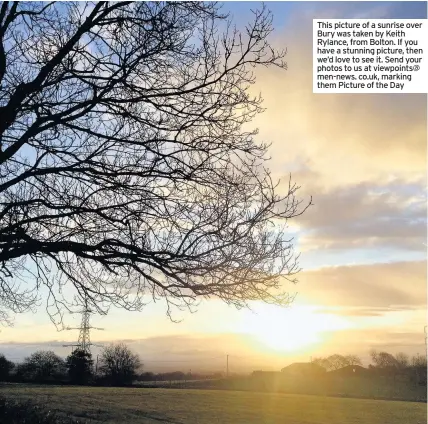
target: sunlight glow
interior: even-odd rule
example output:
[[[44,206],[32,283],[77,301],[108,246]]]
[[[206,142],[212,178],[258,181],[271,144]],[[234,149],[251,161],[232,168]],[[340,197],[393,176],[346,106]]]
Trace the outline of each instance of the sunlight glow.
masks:
[[[275,306],[258,304],[252,311],[245,312],[245,316],[242,321],[240,330],[252,335],[269,350],[285,352],[301,352],[310,347],[322,343],[327,333],[346,329],[353,326],[346,318],[328,314],[316,313],[316,308],[300,306],[292,306],[288,308],[283,308]]]

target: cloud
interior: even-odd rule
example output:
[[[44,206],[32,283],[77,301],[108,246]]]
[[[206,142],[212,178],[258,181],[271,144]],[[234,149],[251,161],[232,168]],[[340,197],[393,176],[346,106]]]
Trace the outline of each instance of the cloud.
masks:
[[[254,92],[261,92],[267,111],[255,119],[254,124],[260,129],[259,138],[271,142],[271,169],[274,176],[282,180],[279,190],[286,190],[290,171],[293,181],[302,187],[298,195],[305,200],[312,196],[314,205],[291,223],[301,230],[298,234],[299,251],[331,251],[331,264],[338,253],[364,249],[405,250],[419,258],[426,249],[426,224],[427,114],[426,95],[399,94],[312,94],[312,18],[330,17],[399,16],[404,13],[404,8],[388,3],[381,5],[336,3],[330,5],[323,3],[304,8],[296,7],[284,30],[273,39],[278,48],[287,48],[287,71],[273,68],[264,68],[258,71]],[[413,15],[421,12],[414,9]]]
[[[368,328],[363,330],[359,329],[340,331],[327,335],[327,341],[317,350],[313,352],[313,356],[322,356],[334,353],[349,354],[347,353],[357,354],[363,359],[363,363],[367,365],[371,362],[369,353],[371,349],[382,350],[394,354],[400,352],[404,352],[411,355],[424,354],[425,347],[424,344],[424,336],[423,329],[419,332],[399,332],[387,331],[384,329],[372,329]]]
[[[395,305],[399,305],[426,308],[427,294],[426,282],[427,276],[427,261],[380,263],[376,264],[332,267],[327,267],[312,271],[303,271],[299,278],[299,283],[296,287],[298,293],[296,301],[311,304],[338,307],[362,307],[366,308],[381,307],[391,308]]]
[[[314,205],[303,215],[299,217],[298,224],[304,230],[299,240],[301,250],[326,249],[347,249],[380,247],[403,249],[422,252],[426,250],[426,198],[422,193],[418,184],[407,184],[401,181],[394,181],[382,185],[366,182],[345,187],[327,190],[314,186]]]
[[[262,69],[258,71],[254,92],[261,92],[267,111],[256,119],[255,123],[260,129],[260,138],[272,141],[272,169],[279,177],[299,162],[309,164],[311,172],[316,173],[318,184],[323,187],[335,187],[364,182],[386,181],[390,176],[406,181],[420,181],[426,175],[426,95],[404,94],[312,94],[312,19],[320,17],[316,9],[303,11],[300,7],[283,33],[276,36],[275,45],[280,48],[287,47],[287,71],[271,68]],[[332,15],[324,9],[324,16]],[[360,15],[362,8],[359,4]]]
[[[328,314],[351,317],[378,317],[382,316],[386,313],[390,312],[405,311],[414,311],[419,310],[424,307],[420,306],[422,305],[417,306],[403,305],[392,305],[385,307],[365,307],[325,308],[321,308],[317,310],[317,313],[324,314]]]

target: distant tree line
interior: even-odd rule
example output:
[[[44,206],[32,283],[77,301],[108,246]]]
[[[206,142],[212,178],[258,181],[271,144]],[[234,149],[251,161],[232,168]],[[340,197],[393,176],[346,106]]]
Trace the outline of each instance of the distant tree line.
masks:
[[[0,382],[30,382],[46,384],[51,383],[57,383],[83,385],[91,384],[121,386],[129,385],[136,381],[165,382],[212,379],[222,377],[221,373],[202,374],[198,373],[186,373],[178,371],[159,373],[143,372],[143,364],[138,355],[134,353],[124,344],[113,344],[104,348],[99,357],[98,363],[95,365],[91,354],[78,349],[73,351],[65,360],[57,355],[52,351],[37,351],[27,357],[20,363],[16,364],[0,353]]]
[[[80,350],[75,350],[64,360],[52,351],[38,351],[25,358],[22,363],[15,364],[7,359],[4,355],[0,354],[0,381],[7,382],[65,383],[76,384],[97,384],[121,386],[131,384],[137,377],[142,368],[142,364],[138,355],[134,353],[124,344],[116,344],[104,348],[99,358],[99,365],[94,369],[94,362],[90,353]]]
[[[214,375],[205,375],[178,371],[161,373],[143,372],[143,365],[138,355],[134,353],[124,344],[113,344],[104,348],[95,367],[91,354],[80,350],[75,350],[64,360],[52,351],[37,351],[25,358],[23,362],[16,364],[8,360],[4,355],[0,353],[0,382],[17,382],[58,383],[84,385],[91,384],[121,386],[129,385],[136,381],[174,381],[201,380],[209,378],[220,378],[222,374]],[[371,350],[370,354],[372,362],[368,368],[372,375],[406,375],[421,384],[426,384],[427,378],[427,357],[420,355],[410,356],[402,352],[394,355],[384,351]],[[348,355],[334,354],[327,357],[316,357],[311,361],[328,371],[339,370],[348,366],[361,366],[362,362],[360,357],[356,355]]]
[[[393,376],[406,374],[410,376],[412,380],[415,380],[426,385],[427,379],[427,357],[419,354],[410,357],[407,353],[400,352],[394,355],[384,351],[380,351],[372,350],[370,353],[373,364],[369,364],[369,369],[381,375],[393,375]]]
[[[358,356],[354,355],[346,355],[334,354],[327,357],[323,357],[313,358],[312,362],[322,367],[327,371],[337,370],[346,366],[353,365],[362,365],[362,361]]]
[[[410,356],[406,353],[400,352],[394,355],[390,353],[373,349],[370,353],[372,363],[368,366],[368,370],[377,375],[390,375],[394,376],[401,375],[408,375],[411,379],[416,380],[421,383],[426,384],[427,378],[427,357],[420,355]],[[361,358],[355,355],[348,355],[334,354],[327,357],[320,357],[314,358],[312,362],[322,367],[327,371],[332,371],[341,369],[347,366],[357,365],[362,366]]]

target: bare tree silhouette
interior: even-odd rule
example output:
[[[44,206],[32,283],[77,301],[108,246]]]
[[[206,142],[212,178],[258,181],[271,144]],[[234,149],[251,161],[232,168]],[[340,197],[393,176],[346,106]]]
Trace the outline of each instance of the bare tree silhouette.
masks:
[[[255,141],[256,132],[247,125],[262,109],[260,96],[252,96],[248,89],[255,80],[254,67],[271,65],[285,68],[283,53],[272,49],[267,39],[272,30],[271,15],[266,9],[254,12],[254,20],[240,33],[216,3],[153,3],[116,2],[72,3],[2,2],[0,13],[0,297],[5,311],[20,312],[33,305],[43,285],[47,291],[47,310],[54,323],[61,324],[64,311],[83,299],[104,314],[112,304],[129,310],[141,310],[147,297],[167,299],[167,315],[171,316],[171,306],[192,307],[199,297],[217,297],[239,308],[256,299],[284,305],[292,298],[281,284],[283,277],[294,282],[298,267],[292,241],[286,230],[286,221],[307,209],[295,196],[298,187],[290,182],[281,196],[266,166],[268,145]]]
[[[137,378],[137,372],[141,369],[143,365],[138,355],[132,352],[129,347],[122,343],[118,344],[113,344],[104,348],[100,357],[100,370],[102,375],[114,385],[119,385],[130,384]]]

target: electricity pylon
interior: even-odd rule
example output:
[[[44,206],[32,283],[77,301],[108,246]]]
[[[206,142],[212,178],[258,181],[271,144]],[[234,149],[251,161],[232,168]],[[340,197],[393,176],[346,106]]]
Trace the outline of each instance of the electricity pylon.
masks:
[[[76,349],[84,352],[90,354],[90,346],[100,346],[90,342],[90,329],[100,330],[104,330],[103,328],[93,327],[90,326],[90,314],[93,312],[89,309],[87,299],[85,299],[85,305],[84,309],[80,313],[82,314],[82,318],[80,327],[67,327],[66,330],[72,330],[74,329],[79,330],[79,334],[77,343],[73,344],[63,345],[64,347],[68,347],[72,346]]]

